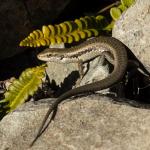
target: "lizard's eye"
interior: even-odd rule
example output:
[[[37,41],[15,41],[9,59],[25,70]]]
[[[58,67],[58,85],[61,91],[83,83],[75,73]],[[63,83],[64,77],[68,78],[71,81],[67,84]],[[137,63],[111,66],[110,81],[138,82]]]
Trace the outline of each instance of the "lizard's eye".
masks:
[[[51,57],[51,54],[48,54],[47,57]]]

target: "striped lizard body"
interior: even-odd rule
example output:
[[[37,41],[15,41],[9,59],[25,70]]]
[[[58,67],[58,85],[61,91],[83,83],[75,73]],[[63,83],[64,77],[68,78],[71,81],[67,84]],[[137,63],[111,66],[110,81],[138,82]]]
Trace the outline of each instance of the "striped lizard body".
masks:
[[[85,62],[104,54],[104,56],[107,52],[111,54],[111,58],[113,59],[114,68],[112,72],[105,78],[97,82],[88,84],[83,86],[72,89],[63,94],[59,97],[56,100],[50,107],[42,123],[37,135],[31,144],[31,146],[33,145],[38,138],[43,132],[47,127],[48,125],[49,124],[45,125],[50,114],[53,112],[53,116],[55,111],[57,108],[59,103],[68,98],[75,95],[84,93],[89,92],[97,91],[108,88],[113,85],[121,81],[126,71],[127,66],[128,62],[128,59],[126,47],[123,43],[116,39],[112,37],[106,37],[100,36],[102,37],[93,38],[77,46],[70,48],[59,49],[55,48],[49,49],[49,48],[38,54],[38,58],[41,60],[46,61],[50,61],[60,63],[65,63],[80,62]]]

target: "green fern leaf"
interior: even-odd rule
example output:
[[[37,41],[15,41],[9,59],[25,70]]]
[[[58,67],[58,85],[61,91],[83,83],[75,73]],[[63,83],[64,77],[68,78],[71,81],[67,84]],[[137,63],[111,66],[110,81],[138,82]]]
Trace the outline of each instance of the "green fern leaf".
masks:
[[[80,19],[76,19],[73,21],[66,21],[62,23],[55,25],[51,25],[45,26],[47,25],[42,26],[42,30],[36,30],[29,34],[29,36],[22,41],[20,42],[20,46],[28,46],[33,47],[46,46],[62,43],[71,43],[75,41],[77,42],[78,40],[88,38],[92,36],[97,36],[99,35],[99,31],[102,30],[100,24],[102,24],[104,19],[104,17],[100,15],[95,17],[93,16],[89,16],[81,17]]]
[[[124,6],[128,8],[129,7],[136,1],[134,0],[121,0],[121,2]]]
[[[120,12],[122,12],[126,10],[128,8],[124,5],[122,4],[117,7],[122,11]]]
[[[114,26],[115,21],[112,21],[109,25],[104,28],[103,30],[109,32],[110,30],[111,32]]]
[[[121,10],[119,8],[115,7],[114,7],[110,9],[110,14],[114,21],[115,19],[115,21],[118,20],[121,15]]]
[[[28,97],[33,95],[38,88],[41,83],[42,83],[42,79],[45,75],[45,67],[44,65],[36,67],[27,69],[24,71],[22,73],[19,78],[20,79],[15,79],[9,87],[7,92],[4,94],[5,98],[4,99],[0,101],[0,105],[7,103],[6,108],[9,108],[8,112],[10,112],[14,110],[23,103],[27,100]]]
[[[121,0],[121,4],[119,6],[111,8],[110,10],[110,14],[114,21],[117,21],[121,15],[123,11],[124,11],[129,7],[136,1],[134,0]]]

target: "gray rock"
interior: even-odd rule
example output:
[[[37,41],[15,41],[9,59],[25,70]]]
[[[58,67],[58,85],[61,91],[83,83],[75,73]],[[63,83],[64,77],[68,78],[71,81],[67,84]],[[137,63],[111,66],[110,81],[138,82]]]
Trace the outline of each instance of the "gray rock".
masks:
[[[66,149],[75,150],[100,150],[127,150],[149,150],[150,141],[149,143],[150,132],[149,126],[150,126],[150,109],[142,109],[136,108],[126,105],[121,105],[117,103],[112,103],[112,100],[109,98],[97,96],[91,96],[79,98],[75,101],[71,101],[60,104],[55,120],[51,123],[49,127],[46,131],[38,140],[32,148],[30,148],[32,150],[68,150]],[[18,110],[11,113],[4,118],[3,119],[0,124],[0,140],[1,150],[11,149],[12,150],[22,150],[29,149],[28,147],[31,142],[35,136],[39,127],[44,116],[47,111],[48,107],[47,103],[39,103],[36,105],[31,102],[28,102]]]
[[[64,64],[52,62],[47,62],[48,67],[47,68],[46,70],[49,77],[50,81],[55,80],[56,84],[60,86],[66,81],[67,79],[69,84],[73,84],[75,79],[78,80],[77,78],[79,78],[79,72],[78,74],[79,69],[78,67],[78,63],[74,63]],[[109,75],[109,70],[108,65],[103,65],[104,60],[102,56],[98,57],[92,61],[88,62],[89,63],[84,63],[84,72],[88,71],[83,78],[80,83],[81,84],[75,85],[78,86],[84,85],[86,84],[100,80],[104,78]],[[87,65],[89,65],[89,69],[87,69]],[[71,78],[73,79],[70,79]]]
[[[150,70],[150,60],[149,62],[150,56],[150,0],[136,0],[136,1],[135,5],[131,6],[121,17],[115,24],[115,26],[113,30],[113,37],[115,37],[120,40],[129,47],[132,51],[141,61],[147,68],[148,69]]]

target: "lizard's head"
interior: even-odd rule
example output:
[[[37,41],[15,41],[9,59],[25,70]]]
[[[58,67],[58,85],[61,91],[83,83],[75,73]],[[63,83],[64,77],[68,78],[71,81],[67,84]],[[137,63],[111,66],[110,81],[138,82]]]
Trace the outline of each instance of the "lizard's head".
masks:
[[[37,55],[37,57],[39,60],[53,62],[59,62],[61,63],[70,62],[71,59],[68,57],[68,52],[66,50],[58,48],[46,48],[46,49]]]
[[[64,58],[63,57],[63,56],[60,51],[61,51],[61,49],[55,48],[46,48],[44,51],[40,52],[37,56],[38,59],[44,61],[54,61],[52,62],[58,61]]]

